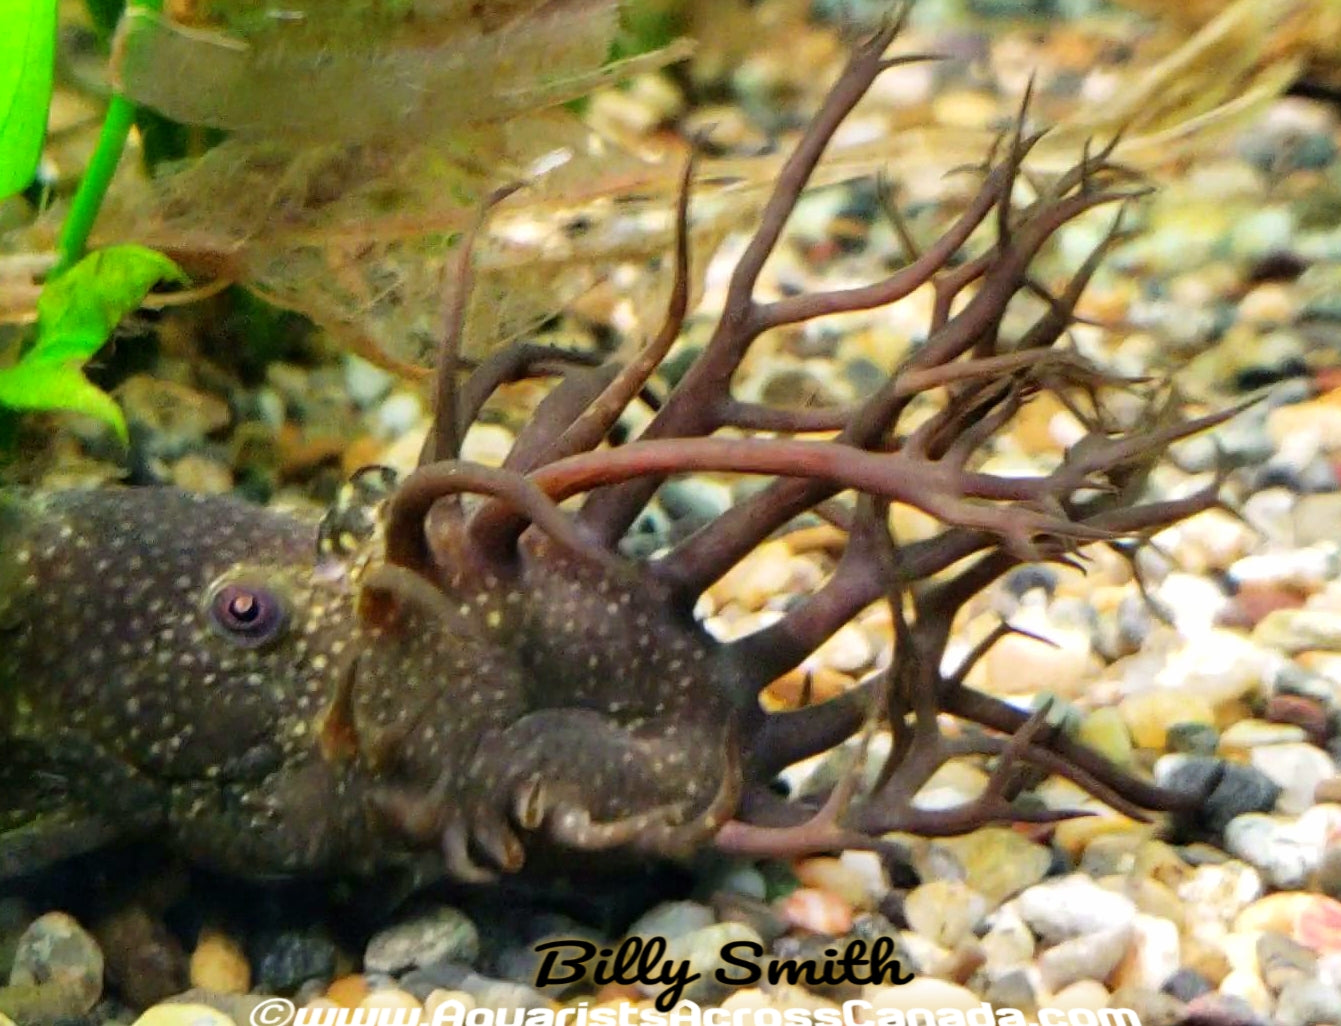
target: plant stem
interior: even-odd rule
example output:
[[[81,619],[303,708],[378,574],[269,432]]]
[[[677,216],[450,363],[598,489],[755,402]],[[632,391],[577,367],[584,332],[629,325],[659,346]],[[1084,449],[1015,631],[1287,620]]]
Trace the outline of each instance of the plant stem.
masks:
[[[115,172],[135,117],[136,104],[117,92],[111,98],[94,153],[79,184],[63,227],[58,246],[58,260],[49,277],[57,277],[76,263],[84,254],[89,236]]]
[[[114,92],[109,103],[95,149],[75,194],[58,243],[58,260],[48,277],[54,279],[75,264],[84,255],[90,233],[100,211],[121,157],[127,139],[134,124],[137,110],[135,103],[119,92]],[[154,12],[162,11],[163,0],[140,0],[139,6]]]

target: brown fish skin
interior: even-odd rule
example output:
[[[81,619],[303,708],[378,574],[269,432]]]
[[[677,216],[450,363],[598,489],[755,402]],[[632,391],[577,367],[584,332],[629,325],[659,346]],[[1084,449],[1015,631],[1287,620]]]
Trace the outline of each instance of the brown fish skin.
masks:
[[[734,803],[740,773],[728,751],[731,717],[712,643],[696,626],[672,623],[645,586],[564,565],[542,543],[527,544],[515,572],[408,599],[398,591],[389,616],[368,615],[369,583],[381,573],[377,538],[346,559],[318,553],[318,525],[230,498],[197,496],[166,488],[49,493],[0,490],[0,741],[51,754],[86,823],[70,813],[25,817],[24,796],[40,792],[36,769],[18,759],[8,809],[0,797],[0,878],[97,845],[124,827],[158,825],[167,844],[203,865],[250,876],[369,871],[445,845],[448,872],[469,879],[518,868],[535,845],[579,850],[628,846],[655,854],[678,854],[709,838]],[[55,842],[41,843],[43,825],[54,825]]]

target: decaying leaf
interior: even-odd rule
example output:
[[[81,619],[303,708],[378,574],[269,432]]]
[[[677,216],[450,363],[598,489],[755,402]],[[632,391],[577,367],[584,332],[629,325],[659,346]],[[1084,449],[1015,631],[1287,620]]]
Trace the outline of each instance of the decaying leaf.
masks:
[[[134,99],[181,121],[229,130],[227,142],[139,188],[122,189],[100,223],[100,234],[154,245],[194,270],[240,282],[273,302],[311,317],[359,353],[407,374],[431,352],[443,265],[484,194],[506,181],[528,184],[498,219],[533,218],[561,196],[568,211],[585,199],[618,194],[641,178],[674,179],[670,160],[648,161],[600,141],[558,105],[622,76],[684,56],[686,45],[613,63],[605,62],[619,26],[621,0],[429,0],[411,5],[299,0],[283,7],[247,0],[174,3],[162,14],[132,5],[117,32],[113,70],[116,84]],[[561,222],[504,243],[505,232],[480,248],[479,288],[471,311],[470,338],[476,350],[508,340],[552,314],[597,279],[614,259],[643,259],[670,243],[666,230],[603,253],[603,261],[579,261]],[[507,269],[508,287],[493,280]]]
[[[1264,64],[1290,63],[1314,82],[1336,88],[1341,87],[1341,4],[1336,0],[1185,0],[1179,3],[1167,3],[1162,0],[1118,0],[1125,6],[1157,18],[1179,31],[1196,34],[1227,16],[1232,20],[1243,16],[1245,8],[1252,11],[1252,16],[1264,19],[1256,45]]]
[[[477,279],[470,312],[467,354],[513,339],[559,310],[623,262],[643,262],[670,247],[670,205],[664,199],[681,167],[679,153],[654,162],[618,149],[595,136],[566,111],[551,111],[380,147],[331,144],[289,150],[273,142],[233,138],[153,184],[121,190],[100,224],[100,234],[135,240],[168,253],[185,267],[243,283],[276,305],[300,312],[330,330],[344,345],[403,374],[426,364],[434,346],[442,270],[484,194],[499,182],[522,181],[529,185],[500,206],[476,255]],[[739,196],[731,204],[713,202],[706,194],[695,207],[695,249],[706,254],[723,231],[750,215],[752,207]],[[603,215],[587,219],[579,212],[600,207]]]
[[[1176,33],[1170,38],[1178,42],[1165,56],[1136,71],[1113,96],[1078,111],[1059,134],[1059,144],[1074,146],[1078,135],[1110,135],[1121,130],[1128,137],[1118,150],[1123,158],[1148,166],[1170,157],[1184,144],[1204,139],[1209,132],[1245,127],[1300,74],[1301,60],[1279,49],[1279,34],[1286,29],[1293,5],[1272,0],[1234,0],[1184,40]]]
[[[243,0],[209,7],[224,30],[183,23],[142,7],[129,8],[118,29],[112,75],[128,96],[181,122],[282,139],[363,141],[489,122],[571,100],[622,76],[684,54],[682,49],[605,64],[618,28],[620,0],[495,0],[488,4],[452,2],[406,5],[308,3],[283,7]]]

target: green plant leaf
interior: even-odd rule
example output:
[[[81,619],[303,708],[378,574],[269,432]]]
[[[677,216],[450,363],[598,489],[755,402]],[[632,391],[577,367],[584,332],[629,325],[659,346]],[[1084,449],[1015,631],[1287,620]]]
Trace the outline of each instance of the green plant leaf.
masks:
[[[124,444],[129,439],[123,413],[113,398],[89,382],[78,367],[72,364],[32,363],[24,359],[12,367],[0,369],[0,404],[21,410],[64,410],[90,415],[110,425]]]
[[[141,304],[146,294],[159,280],[187,281],[185,274],[168,257],[143,247],[128,245],[98,250],[81,260],[61,276],[48,280],[39,298],[36,340],[15,365],[0,369],[0,405],[19,410],[66,410],[95,417],[110,425],[124,443],[128,438],[124,415],[114,400],[86,379],[81,367],[102,347],[118,323]]]
[[[57,0],[5,0],[0,5],[0,199],[25,189],[33,178],[40,156],[45,133],[53,80]]]
[[[139,306],[153,285],[160,280],[187,282],[187,276],[174,262],[156,251],[135,245],[121,245],[98,250],[88,255],[59,277],[47,282],[38,300],[37,341],[23,360],[44,363],[87,360],[102,346],[118,323]]]

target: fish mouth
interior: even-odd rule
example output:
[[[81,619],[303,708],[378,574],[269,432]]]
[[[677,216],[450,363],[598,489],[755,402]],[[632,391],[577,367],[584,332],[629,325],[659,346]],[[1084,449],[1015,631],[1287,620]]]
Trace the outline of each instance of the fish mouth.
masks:
[[[369,795],[371,813],[388,832],[416,848],[438,847],[449,876],[463,883],[485,883],[522,870],[531,857],[571,859],[574,854],[611,860],[687,858],[708,843],[737,815],[746,785],[742,768],[743,757],[732,724],[725,731],[715,793],[691,796],[669,790],[618,810],[602,799],[599,777],[563,779],[542,771],[510,773],[535,746],[533,727],[576,710],[548,709],[525,715],[518,723],[491,736],[475,756],[464,774],[444,772],[427,790],[393,786],[375,788]]]
[[[533,852],[665,858],[683,858],[709,841],[737,812],[745,782],[744,751],[734,711],[724,723],[700,724],[714,755],[704,785],[659,775],[662,758],[683,761],[682,738],[619,720],[607,709],[529,703],[522,693],[523,679],[498,678],[509,697],[479,719],[451,720],[460,713],[456,690],[417,685],[409,666],[418,666],[419,677],[438,673],[439,636],[418,647],[420,637],[445,625],[449,645],[454,632],[470,629],[453,599],[425,576],[396,565],[369,566],[358,586],[357,613],[366,632],[338,669],[331,698],[315,723],[316,740],[324,760],[356,768],[369,828],[390,843],[413,850],[438,849],[450,876],[463,882],[487,882],[521,870]],[[438,747],[447,735],[434,736],[434,727],[449,719],[457,726],[461,743]],[[497,643],[466,633],[458,637],[466,652],[481,641],[486,660]],[[593,757],[590,763],[565,752],[571,742]],[[461,681],[463,704],[476,696],[469,681]],[[485,674],[485,692],[495,680]]]

